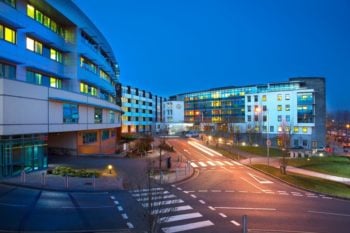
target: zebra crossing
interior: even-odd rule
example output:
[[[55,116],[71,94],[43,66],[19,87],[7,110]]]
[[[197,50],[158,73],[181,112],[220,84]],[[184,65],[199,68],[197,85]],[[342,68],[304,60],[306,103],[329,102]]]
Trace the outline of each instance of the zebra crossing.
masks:
[[[200,168],[217,167],[222,167],[226,166],[227,167],[231,167],[235,166],[242,167],[243,165],[235,161],[219,160],[209,160],[207,161],[190,161],[190,165],[194,168]]]
[[[186,204],[183,200],[161,187],[156,188],[144,189],[131,190],[130,193],[144,208],[149,210],[152,215],[156,216],[157,221],[160,225],[161,229],[164,233],[170,233],[190,231],[196,229],[213,226],[215,224],[209,220],[204,218],[202,214],[194,210],[191,206]]]

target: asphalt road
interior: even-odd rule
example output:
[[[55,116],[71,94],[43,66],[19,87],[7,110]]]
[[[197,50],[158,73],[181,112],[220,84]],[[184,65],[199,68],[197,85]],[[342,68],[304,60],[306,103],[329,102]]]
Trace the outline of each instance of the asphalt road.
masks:
[[[152,186],[151,190],[147,188],[144,182],[146,178],[140,160],[134,160],[126,161],[125,171],[130,177],[130,183],[140,182],[129,189],[112,192],[55,192],[0,185],[0,231],[11,232],[42,232],[146,232],[152,220],[159,228],[159,232],[170,233],[180,232],[211,233],[242,232],[242,217],[247,216],[248,232],[313,233],[348,233],[350,228],[350,201],[337,199],[297,189],[217,154],[194,140],[176,139],[166,139],[175,148],[180,158],[189,160],[189,164],[196,169],[194,176],[187,180],[173,185]],[[146,212],[151,212],[156,219],[148,218]],[[81,162],[86,165],[86,160]]]

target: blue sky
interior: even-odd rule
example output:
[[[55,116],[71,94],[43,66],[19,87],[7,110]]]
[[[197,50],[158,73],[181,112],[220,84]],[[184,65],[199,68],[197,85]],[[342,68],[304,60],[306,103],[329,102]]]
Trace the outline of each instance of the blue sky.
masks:
[[[223,86],[257,84],[271,82],[287,81],[289,77],[304,76],[319,76],[326,77],[327,87],[327,110],[345,109],[350,110],[349,92],[350,74],[350,1],[344,0],[201,0],[108,0],[104,1],[88,0],[73,0],[85,12],[110,42],[121,68],[120,80],[123,84],[137,87],[165,97],[174,94]]]

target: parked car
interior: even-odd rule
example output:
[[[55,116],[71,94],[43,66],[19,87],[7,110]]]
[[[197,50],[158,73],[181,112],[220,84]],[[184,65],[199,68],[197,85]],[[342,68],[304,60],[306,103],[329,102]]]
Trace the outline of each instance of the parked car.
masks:
[[[186,133],[185,136],[186,137],[190,138],[191,137],[199,137],[199,133],[194,131],[190,131]]]

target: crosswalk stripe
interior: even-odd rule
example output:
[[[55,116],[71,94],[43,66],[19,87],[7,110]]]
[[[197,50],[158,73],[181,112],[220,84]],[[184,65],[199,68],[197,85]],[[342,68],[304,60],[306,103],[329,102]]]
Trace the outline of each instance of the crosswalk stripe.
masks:
[[[137,197],[148,196],[155,196],[159,195],[157,196],[161,195],[168,194],[170,193],[167,191],[159,191],[161,192],[157,191],[159,192],[151,192],[132,194],[133,197]]]
[[[176,196],[172,194],[168,195],[160,196],[151,196],[151,200],[167,199],[172,198],[176,198]],[[138,198],[136,199],[137,201],[142,202],[149,201],[149,198],[147,197],[143,198]]]
[[[219,165],[224,166],[225,164],[220,161],[214,161]]]
[[[223,162],[231,166],[234,166],[234,164],[228,161],[225,161]]]
[[[173,222],[183,220],[196,218],[201,217],[203,216],[199,213],[197,212],[195,213],[183,214],[171,216],[163,217],[158,220],[162,223],[169,222]]]
[[[193,162],[192,162],[190,163],[192,167],[197,168],[199,166]]]
[[[164,214],[168,213],[177,212],[188,210],[192,210],[193,209],[192,207],[188,205],[183,205],[185,206],[179,206],[171,208],[167,208],[157,209],[152,210],[151,213],[152,215],[157,214]]]
[[[151,205],[153,207],[158,206],[169,205],[183,203],[184,201],[180,199],[176,199],[174,200],[168,200],[164,201],[152,202]],[[145,202],[147,203],[142,203],[142,205],[144,208],[149,207],[149,203]]]
[[[211,221],[207,220],[207,221],[196,222],[182,225],[180,225],[169,227],[162,228],[163,232],[166,233],[172,233],[184,231],[200,228],[206,227],[214,225]]]
[[[204,167],[208,167],[206,166],[208,165],[203,162],[199,162],[200,166]]]
[[[136,193],[143,192],[156,191],[165,190],[162,188],[158,187],[156,188],[152,188],[148,189],[150,188],[144,189],[140,189],[132,190],[129,192]]]
[[[212,166],[216,166],[216,164],[215,163],[211,161],[208,161],[206,162]]]
[[[231,162],[234,163],[234,164],[239,166],[243,166],[243,165],[237,162],[232,160]]]

